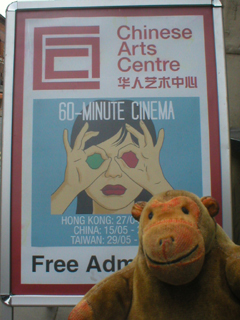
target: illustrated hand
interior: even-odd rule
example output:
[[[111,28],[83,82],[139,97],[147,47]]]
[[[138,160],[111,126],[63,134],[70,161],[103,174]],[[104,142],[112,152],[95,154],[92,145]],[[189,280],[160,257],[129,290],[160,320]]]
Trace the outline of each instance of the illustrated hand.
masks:
[[[64,137],[63,135],[65,149],[67,154],[67,164],[65,174],[65,178],[64,182],[68,184],[72,188],[75,190],[76,195],[80,192],[85,189],[95,181],[101,174],[107,170],[110,160],[104,150],[96,146],[92,146],[88,149],[84,150],[86,142],[93,137],[98,135],[100,133],[91,131],[87,132],[88,128],[88,123],[86,123],[78,135],[76,139],[72,150],[70,146],[68,140],[68,133],[66,129],[64,131]],[[94,157],[95,159],[95,164],[89,165],[88,159]]]
[[[98,135],[100,132],[87,131],[89,126],[87,122],[78,134],[72,149],[68,141],[68,131],[64,129],[63,139],[67,157],[67,163],[64,181],[59,188],[55,191],[51,197],[51,214],[63,214],[66,209],[79,193],[90,186],[101,174],[107,170],[110,160],[104,150],[96,146],[92,146],[84,151],[86,142],[93,137]]]
[[[152,137],[143,121],[140,121],[140,125],[144,133],[142,134],[131,126],[126,123],[126,127],[127,131],[136,137],[138,141],[138,146],[134,144],[130,144],[126,146],[119,150],[118,154],[119,155],[115,158],[124,173],[126,174],[134,181],[152,194],[155,194],[166,190],[173,189],[170,185],[166,180],[163,175],[159,160],[159,156],[162,146],[164,138],[164,131],[162,128],[159,132],[157,142],[154,147]],[[131,162],[128,162],[127,157],[131,157]]]

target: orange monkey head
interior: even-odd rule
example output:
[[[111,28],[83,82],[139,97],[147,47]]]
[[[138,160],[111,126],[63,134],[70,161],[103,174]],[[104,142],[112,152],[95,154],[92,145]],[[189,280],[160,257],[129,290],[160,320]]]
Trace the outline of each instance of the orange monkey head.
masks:
[[[155,196],[147,203],[143,202],[135,204],[132,209],[132,214],[134,218],[140,221],[139,230],[139,254],[141,254],[150,272],[160,280],[169,284],[176,285],[181,285],[191,282],[200,272],[204,262],[205,254],[209,252],[212,246],[215,235],[215,222],[213,218],[218,212],[219,208],[216,200],[211,197],[205,197],[201,199],[191,193],[184,191],[171,190]]]

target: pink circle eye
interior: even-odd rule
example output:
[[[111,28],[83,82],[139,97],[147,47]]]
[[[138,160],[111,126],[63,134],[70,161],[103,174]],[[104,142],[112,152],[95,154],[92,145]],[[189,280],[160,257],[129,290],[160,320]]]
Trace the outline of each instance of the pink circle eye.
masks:
[[[137,166],[138,160],[135,154],[131,151],[129,152],[127,152],[123,154],[121,158],[122,158],[122,160],[126,163],[128,167],[133,168],[135,168]]]

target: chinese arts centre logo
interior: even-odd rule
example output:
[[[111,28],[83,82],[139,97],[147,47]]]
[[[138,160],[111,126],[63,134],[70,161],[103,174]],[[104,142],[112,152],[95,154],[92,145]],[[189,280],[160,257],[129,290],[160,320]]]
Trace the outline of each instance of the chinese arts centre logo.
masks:
[[[100,49],[99,26],[80,26],[78,27],[43,27],[34,29],[34,59],[33,90],[48,90],[81,89],[100,89]]]

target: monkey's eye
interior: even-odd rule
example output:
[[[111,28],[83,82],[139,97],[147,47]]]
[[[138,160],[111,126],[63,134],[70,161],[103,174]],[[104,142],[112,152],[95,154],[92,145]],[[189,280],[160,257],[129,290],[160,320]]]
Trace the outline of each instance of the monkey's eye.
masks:
[[[182,212],[185,214],[189,214],[189,210],[187,208],[183,207],[182,208]]]
[[[153,217],[153,213],[151,211],[148,216],[149,219],[151,220]]]

